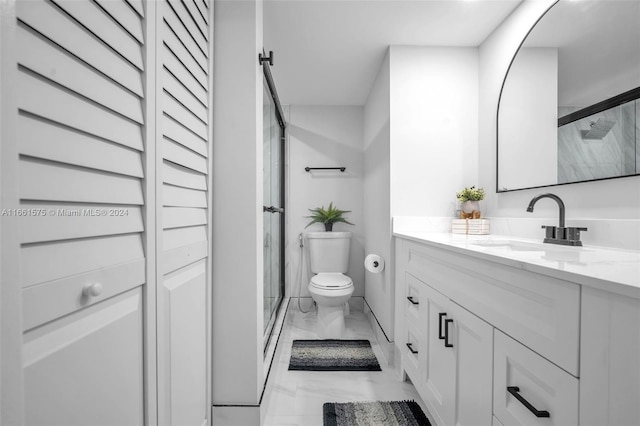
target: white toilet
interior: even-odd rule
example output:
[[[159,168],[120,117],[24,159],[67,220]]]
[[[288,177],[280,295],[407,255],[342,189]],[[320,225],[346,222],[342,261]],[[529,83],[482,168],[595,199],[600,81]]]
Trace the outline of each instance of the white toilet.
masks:
[[[318,333],[321,338],[339,338],[344,335],[345,327],[345,309],[349,309],[347,303],[354,291],[354,286],[350,276],[344,275],[348,270],[351,232],[309,232],[306,236],[310,254],[311,272],[315,274],[311,278],[308,288],[310,293],[318,308]]]

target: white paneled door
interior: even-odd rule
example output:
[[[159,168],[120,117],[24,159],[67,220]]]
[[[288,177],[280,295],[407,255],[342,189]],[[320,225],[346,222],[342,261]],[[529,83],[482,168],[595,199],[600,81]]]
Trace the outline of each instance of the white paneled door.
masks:
[[[210,318],[209,206],[211,73],[213,4],[203,0],[22,0],[2,2],[1,45],[1,185],[0,250],[2,353],[0,424],[59,425],[205,425],[208,418]]]
[[[207,347],[207,308],[210,295],[207,284],[207,266],[210,214],[208,197],[210,137],[210,95],[211,42],[210,15],[207,4],[199,0],[163,0],[157,2],[158,12],[158,134],[158,200],[160,233],[158,237],[158,368],[159,392],[158,411],[160,424],[201,426],[206,423],[208,409],[206,401],[208,368],[206,355]]]

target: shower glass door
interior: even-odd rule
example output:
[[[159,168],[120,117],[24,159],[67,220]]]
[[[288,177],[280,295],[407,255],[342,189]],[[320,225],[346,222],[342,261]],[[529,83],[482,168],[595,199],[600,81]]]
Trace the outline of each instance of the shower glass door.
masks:
[[[263,218],[264,266],[263,285],[264,297],[263,304],[264,332],[264,348],[268,344],[279,307],[282,301],[284,290],[283,257],[284,203],[284,168],[283,131],[277,119],[275,105],[268,86],[265,80],[263,98],[263,187],[264,199]]]

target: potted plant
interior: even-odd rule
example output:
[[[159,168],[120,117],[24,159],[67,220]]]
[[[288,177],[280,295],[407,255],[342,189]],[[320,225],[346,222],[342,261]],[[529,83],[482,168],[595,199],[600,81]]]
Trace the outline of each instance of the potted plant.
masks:
[[[343,216],[345,213],[349,213],[352,211],[341,210],[334,207],[332,201],[325,210],[324,206],[308,210],[313,214],[305,217],[312,220],[305,226],[308,227],[315,223],[323,223],[327,232],[332,231],[333,223],[340,222],[352,225],[354,224],[346,220]]]
[[[476,188],[473,186],[469,188],[465,187],[463,190],[456,192],[456,197],[460,203],[461,208],[460,217],[464,219],[470,218],[473,219],[479,219],[481,215],[480,211],[479,202],[484,199],[485,193],[483,188]]]

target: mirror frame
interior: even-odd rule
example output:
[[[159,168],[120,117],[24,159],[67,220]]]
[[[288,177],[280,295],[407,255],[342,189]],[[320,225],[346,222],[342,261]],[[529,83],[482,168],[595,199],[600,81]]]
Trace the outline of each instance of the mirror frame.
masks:
[[[538,24],[561,0],[556,0],[544,11],[527,32],[516,50],[510,62],[503,79],[499,95],[496,113],[496,150],[495,154],[496,162],[496,172],[495,176],[496,182],[496,193],[502,193],[541,188],[583,183],[615,179],[634,177],[640,176],[640,173],[618,176],[614,176],[571,182],[567,182],[519,188],[511,189],[500,189],[499,182],[499,155],[500,135],[499,128],[500,122],[499,118],[500,114],[500,108],[505,84],[511,70],[512,66],[520,51],[530,34]],[[604,103],[612,99],[608,99],[599,103]],[[637,88],[630,91],[630,92],[639,90]],[[624,96],[627,93],[615,97]]]

